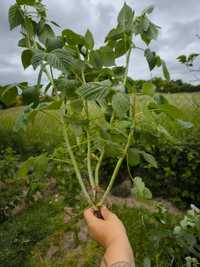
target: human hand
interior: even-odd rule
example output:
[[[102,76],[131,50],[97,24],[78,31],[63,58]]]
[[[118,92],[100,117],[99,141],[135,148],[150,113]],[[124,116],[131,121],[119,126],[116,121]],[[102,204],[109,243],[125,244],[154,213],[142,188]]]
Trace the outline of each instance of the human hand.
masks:
[[[113,242],[122,242],[122,240],[124,240],[128,241],[125,228],[124,226],[117,216],[106,208],[107,207],[102,207],[101,210],[101,214],[103,218],[104,219],[100,219],[95,216],[92,208],[86,209],[84,212],[84,216],[89,228],[89,231],[92,238],[101,244],[104,248],[108,248]]]
[[[91,237],[102,245],[106,250],[100,267],[115,266],[120,266],[129,267],[134,266],[134,261],[133,252],[127,236],[125,228],[123,224],[117,216],[105,207],[101,207],[101,213],[103,220],[96,217],[92,208],[86,209],[84,212],[84,216],[89,228],[89,230]]]

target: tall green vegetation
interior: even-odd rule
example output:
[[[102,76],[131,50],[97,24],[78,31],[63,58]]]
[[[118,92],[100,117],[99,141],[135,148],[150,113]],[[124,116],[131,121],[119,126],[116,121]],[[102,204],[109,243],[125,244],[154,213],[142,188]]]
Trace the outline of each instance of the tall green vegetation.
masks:
[[[147,95],[148,100],[143,107],[142,111],[138,112],[137,107],[138,98],[134,82],[128,75],[130,63],[132,56],[136,50],[142,51],[151,72],[156,67],[161,67],[165,78],[169,81],[170,77],[166,64],[149,46],[152,41],[156,39],[159,33],[159,27],[150,20],[150,15],[153,11],[153,6],[146,7],[138,17],[134,10],[125,3],[119,13],[116,26],[106,35],[104,44],[100,47],[96,48],[94,38],[89,29],[83,36],[70,29],[65,29],[57,36],[51,26],[60,27],[57,23],[48,19],[45,7],[40,0],[17,0],[15,4],[10,7],[9,12],[10,30],[20,26],[22,37],[17,44],[23,48],[21,59],[25,69],[31,66],[39,72],[36,86],[22,89],[30,103],[15,123],[15,131],[25,130],[26,125],[38,119],[37,114],[41,112],[47,114],[58,122],[63,134],[64,145],[67,154],[65,159],[54,158],[44,154],[37,157],[32,157],[22,165],[18,173],[19,176],[26,176],[30,167],[45,170],[49,160],[60,160],[72,167],[87,202],[95,209],[102,205],[110,192],[123,161],[126,160],[129,168],[129,163],[137,161],[142,157],[152,166],[156,168],[157,164],[153,156],[135,146],[140,129],[138,122],[142,115],[148,123],[150,131],[152,125],[156,125],[157,137],[162,134],[168,138],[168,132],[159,122],[159,118],[163,114],[173,123],[184,126],[184,115],[174,106],[170,104],[164,96],[155,94],[155,87],[151,82],[147,82],[143,85],[142,94]],[[105,192],[100,189],[99,178],[102,162],[108,157],[114,158],[115,165]],[[117,66],[115,60],[124,56],[125,66]],[[49,101],[40,103],[40,95],[50,95]],[[140,37],[143,43],[143,47],[139,47],[136,43],[136,36]],[[48,79],[48,83],[43,87],[41,82],[43,75]],[[149,135],[149,132],[143,131],[142,136]],[[56,113],[51,111],[56,109]]]

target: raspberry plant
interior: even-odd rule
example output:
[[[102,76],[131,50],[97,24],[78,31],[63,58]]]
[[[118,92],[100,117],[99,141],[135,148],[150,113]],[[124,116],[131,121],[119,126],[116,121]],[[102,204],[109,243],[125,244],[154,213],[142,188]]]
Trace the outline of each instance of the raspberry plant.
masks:
[[[134,10],[125,3],[119,13],[117,19],[117,25],[108,33],[102,46],[97,49],[92,33],[88,29],[84,36],[69,29],[64,29],[57,36],[52,27],[57,27],[60,31],[60,27],[56,22],[48,20],[46,8],[40,0],[17,0],[15,4],[10,7],[9,14],[10,29],[20,26],[22,38],[18,44],[23,49],[21,58],[24,69],[32,66],[34,70],[38,70],[38,77],[36,85],[29,88],[21,88],[29,100],[29,104],[24,111],[16,121],[15,130],[25,129],[27,124],[36,120],[39,112],[45,113],[57,120],[62,130],[66,152],[66,160],[49,157],[45,154],[36,157],[32,157],[22,165],[18,173],[20,177],[26,175],[30,166],[36,170],[40,169],[45,170],[49,160],[60,160],[72,167],[86,199],[89,204],[96,209],[104,203],[111,190],[123,161],[127,161],[128,165],[135,166],[142,156],[152,167],[158,167],[155,159],[149,154],[135,147],[138,134],[141,128],[138,124],[141,117],[151,125],[156,125],[156,131],[169,137],[168,133],[164,126],[159,124],[159,117],[163,114],[175,122],[182,117],[181,112],[175,107],[169,104],[164,96],[155,94],[155,86],[150,82],[145,83],[139,93],[132,78],[128,76],[130,62],[135,51],[139,50],[143,53],[151,72],[156,67],[161,67],[165,78],[170,79],[169,73],[166,64],[155,52],[150,49],[150,43],[158,37],[160,27],[154,24],[150,19],[150,15],[153,11],[153,6],[146,7],[138,17]],[[107,187],[103,193],[100,189],[99,179],[102,162],[109,157],[115,158],[116,163]],[[148,96],[141,113],[137,111],[137,103],[140,99],[137,94],[143,94]],[[116,59],[125,57],[125,66],[117,66]],[[136,43],[139,35],[144,45],[140,48]],[[44,75],[48,81],[44,86],[41,82]],[[48,96],[48,101],[40,101],[44,96]],[[87,169],[87,177],[85,177],[85,169]],[[82,168],[82,163],[86,168]]]

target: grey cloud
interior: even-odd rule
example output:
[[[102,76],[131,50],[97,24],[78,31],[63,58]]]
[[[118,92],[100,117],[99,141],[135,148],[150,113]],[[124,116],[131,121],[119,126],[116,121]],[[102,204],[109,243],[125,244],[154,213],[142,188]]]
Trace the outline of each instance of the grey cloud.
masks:
[[[152,16],[153,21],[162,27],[161,32],[157,42],[152,42],[152,48],[160,54],[166,61],[172,73],[172,78],[182,78],[185,80],[191,80],[192,76],[176,61],[176,57],[180,54],[194,52],[200,45],[200,41],[195,36],[196,33],[200,33],[200,21],[199,17],[200,11],[200,4],[199,0],[174,0],[173,2],[164,0],[126,0],[135,10],[137,15],[146,5],[154,4],[156,8]],[[89,28],[93,32],[98,46],[102,44],[105,36],[110,29],[116,22],[117,14],[124,1],[122,0],[75,0],[71,1],[61,0],[52,1],[48,0],[43,1],[47,5],[49,12],[49,17],[59,23],[62,28],[71,28],[83,34]],[[19,30],[9,31],[7,16],[8,9],[11,4],[15,2],[14,0],[1,0],[0,18],[1,16],[0,27],[1,28],[0,35],[0,83],[8,83],[22,81],[26,80],[32,82],[36,80],[36,75],[31,68],[24,71],[20,61],[21,48],[17,48],[17,41],[20,37]],[[150,76],[146,62],[140,52],[136,52],[132,57],[130,73],[135,78],[149,78]],[[161,73],[158,69],[152,75],[158,75]],[[124,62],[120,58],[119,63]]]

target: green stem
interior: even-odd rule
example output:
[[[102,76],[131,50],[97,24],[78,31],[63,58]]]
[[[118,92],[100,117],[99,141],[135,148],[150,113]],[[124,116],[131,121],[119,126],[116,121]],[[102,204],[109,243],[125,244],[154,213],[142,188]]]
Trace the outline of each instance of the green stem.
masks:
[[[97,163],[95,170],[95,185],[98,186],[99,186],[99,172],[100,168],[104,155],[104,149],[102,149],[100,155],[100,156]]]
[[[92,189],[94,200],[95,198],[95,184],[93,174],[91,160],[91,142],[89,130],[86,131],[87,137],[87,166],[89,178],[89,181]],[[88,104],[87,100],[85,100],[85,106],[84,104],[86,115],[89,122],[89,117]],[[83,71],[81,72],[83,83],[84,84],[86,84],[86,81],[85,76]]]
[[[62,122],[63,134],[66,146],[72,162],[75,172],[76,176],[81,187],[83,193],[88,202],[88,204],[92,206],[92,207],[96,209],[96,208],[89,195],[83,182],[83,181],[78,165],[73,152],[71,148],[71,147],[68,134],[66,129],[63,117],[61,115]]]
[[[119,159],[116,165],[112,175],[111,179],[107,188],[100,201],[97,206],[102,206],[104,202],[111,190],[114,182],[116,178],[122,163],[127,153],[129,146],[130,146],[133,132],[133,129],[131,129],[129,133],[128,140],[123,152],[123,154]]]
[[[122,163],[127,153],[129,147],[131,143],[131,141],[133,134],[133,129],[131,128],[129,133],[127,143],[125,147],[122,155],[118,160],[114,170],[110,181],[108,186],[101,199],[97,206],[102,206],[106,198],[110,192],[112,188],[114,182],[116,178]],[[125,88],[127,80],[129,66],[130,62],[130,58],[132,49],[132,46],[131,46],[128,51],[126,59],[126,66],[124,78],[123,84],[124,88]]]
[[[130,47],[127,54],[126,61],[126,66],[124,78],[123,84],[124,88],[125,88],[127,80],[128,75],[128,71],[130,62],[130,58],[132,50],[132,47]]]

